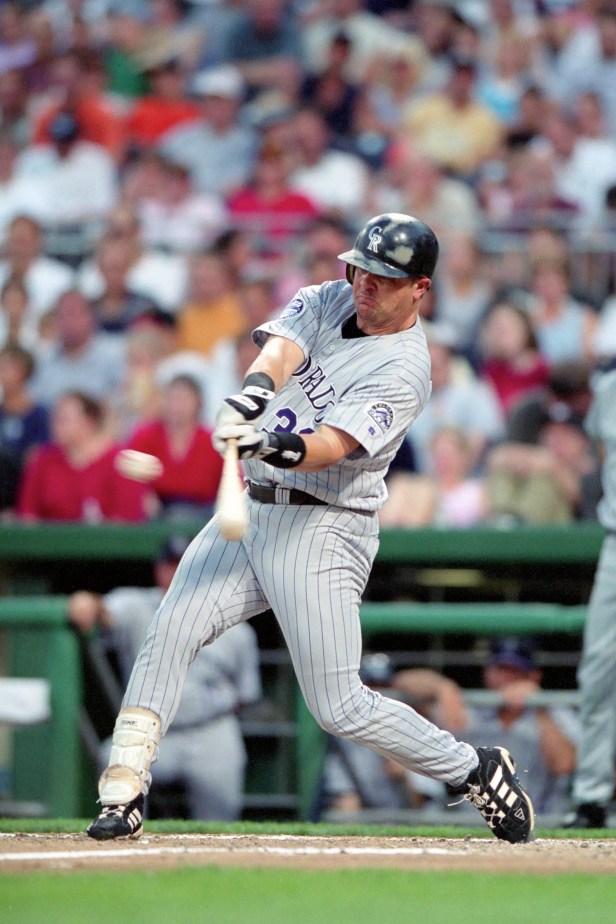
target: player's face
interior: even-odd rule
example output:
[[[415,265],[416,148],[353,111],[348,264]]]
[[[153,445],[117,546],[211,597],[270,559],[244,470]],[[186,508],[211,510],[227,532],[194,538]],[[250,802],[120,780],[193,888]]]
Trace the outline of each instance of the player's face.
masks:
[[[430,286],[430,281],[425,277],[412,280],[408,278],[390,278],[373,274],[356,267],[353,280],[353,291],[359,329],[370,335],[379,335],[396,333],[409,328],[414,324],[417,317],[420,299]]]

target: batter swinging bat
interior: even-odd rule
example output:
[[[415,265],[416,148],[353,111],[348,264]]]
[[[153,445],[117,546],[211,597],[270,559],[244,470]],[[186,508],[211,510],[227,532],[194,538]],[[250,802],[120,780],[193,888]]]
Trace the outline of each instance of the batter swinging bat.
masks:
[[[236,541],[240,540],[245,532],[248,522],[246,505],[238,470],[238,460],[237,439],[229,439],[227,442],[221,479],[216,502],[216,511],[218,515],[222,534],[225,539]]]

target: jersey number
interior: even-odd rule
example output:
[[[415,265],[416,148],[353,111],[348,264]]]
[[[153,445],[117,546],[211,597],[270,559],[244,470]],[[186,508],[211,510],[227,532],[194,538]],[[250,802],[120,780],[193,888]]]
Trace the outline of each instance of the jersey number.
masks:
[[[278,422],[273,428],[274,432],[290,432],[294,431],[297,424],[297,415],[289,408],[281,408],[276,414],[276,418]],[[311,428],[304,428],[299,431],[299,433],[310,433],[315,431]]]

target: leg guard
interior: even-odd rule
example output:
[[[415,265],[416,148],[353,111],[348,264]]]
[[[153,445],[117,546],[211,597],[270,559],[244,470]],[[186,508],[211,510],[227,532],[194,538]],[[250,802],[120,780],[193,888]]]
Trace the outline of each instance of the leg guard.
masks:
[[[101,805],[124,805],[136,798],[140,794],[147,794],[151,781],[150,766],[156,758],[161,737],[161,723],[159,717],[149,710],[136,707],[128,707],[120,710],[114,729],[112,745],[108,768],[102,773],[98,786]]]

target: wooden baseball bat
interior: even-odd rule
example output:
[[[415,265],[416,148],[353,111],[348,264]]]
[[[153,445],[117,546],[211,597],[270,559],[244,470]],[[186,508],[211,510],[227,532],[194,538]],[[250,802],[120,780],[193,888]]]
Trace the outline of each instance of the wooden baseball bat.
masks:
[[[222,474],[216,501],[216,511],[218,515],[222,535],[226,540],[239,541],[245,533],[248,520],[243,484],[240,479],[238,468],[238,458],[237,439],[228,439],[226,447]]]

